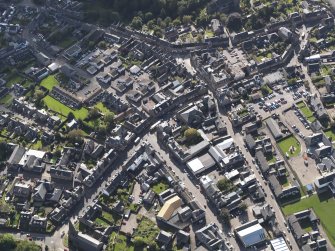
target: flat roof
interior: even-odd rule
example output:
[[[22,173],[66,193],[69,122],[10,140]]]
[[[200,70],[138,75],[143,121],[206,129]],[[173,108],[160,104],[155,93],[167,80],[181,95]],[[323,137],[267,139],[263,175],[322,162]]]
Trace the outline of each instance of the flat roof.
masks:
[[[290,250],[287,245],[283,237],[279,237],[281,238],[274,239],[270,241],[272,248],[275,251],[288,251]]]
[[[242,237],[246,236],[257,231],[262,230],[263,230],[263,228],[260,224],[256,224],[254,225],[249,227],[238,232],[238,234]]]

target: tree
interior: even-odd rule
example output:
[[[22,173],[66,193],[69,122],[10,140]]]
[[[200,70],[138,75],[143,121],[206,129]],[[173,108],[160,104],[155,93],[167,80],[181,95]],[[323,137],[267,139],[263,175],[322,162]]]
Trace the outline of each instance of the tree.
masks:
[[[224,178],[220,179],[217,183],[217,187],[218,187],[220,191],[225,192],[227,192],[233,189],[234,188],[234,184],[230,180],[226,178]]]
[[[3,234],[1,235],[0,236],[0,250],[13,250],[16,246],[15,240],[13,236],[14,235],[8,234]]]
[[[67,117],[69,121],[70,121],[75,118],[74,114],[71,112],[70,111]]]
[[[101,41],[98,43],[98,47],[103,50],[106,50],[107,49],[107,45],[105,41]]]
[[[262,91],[263,96],[267,96],[270,92],[269,87],[267,85],[263,85],[261,88],[261,93]]]
[[[186,141],[189,145],[193,145],[199,143],[202,139],[202,138],[200,134],[197,130],[198,129],[193,128],[190,128],[186,129],[184,133],[184,137]]]
[[[104,121],[107,125],[109,127],[114,124],[114,113],[110,112],[108,114],[107,112],[104,116]]]
[[[248,207],[246,203],[244,202],[242,203],[241,203],[239,207],[241,209],[239,210],[246,211]]]
[[[230,14],[228,17],[227,23],[227,27],[231,30],[237,32],[241,30],[242,26],[242,18],[240,14],[235,12],[235,13]]]
[[[94,107],[95,108],[90,109],[88,113],[87,119],[90,120],[92,120],[98,118],[100,116],[100,112],[98,108]]]
[[[190,24],[192,21],[192,16],[188,15],[184,15],[182,19],[183,24],[186,25]]]
[[[130,25],[132,28],[137,29],[141,29],[143,24],[142,22],[142,18],[138,16],[135,16],[132,21]]]
[[[69,141],[74,144],[75,143],[83,143],[83,133],[82,131],[78,129],[74,129],[69,132],[67,136]]]
[[[175,26],[180,26],[181,24],[180,18],[179,17],[175,19],[174,19],[172,23],[174,27]]]
[[[223,221],[229,226],[230,226],[230,213],[228,209],[224,208],[222,208],[220,212],[220,216],[221,216]]]

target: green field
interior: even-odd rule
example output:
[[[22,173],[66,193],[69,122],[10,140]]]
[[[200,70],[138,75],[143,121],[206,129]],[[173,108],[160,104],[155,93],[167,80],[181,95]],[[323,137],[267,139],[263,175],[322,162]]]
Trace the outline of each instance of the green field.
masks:
[[[332,138],[333,143],[335,140],[335,132],[330,129],[330,130],[325,131],[325,133],[328,138]]]
[[[66,118],[71,111],[74,115],[76,119],[80,119],[82,120],[86,119],[88,115],[88,111],[86,108],[82,108],[79,110],[73,110],[55,99],[52,97],[48,95],[47,96],[43,98],[44,103],[49,109],[62,115]]]
[[[153,186],[152,189],[156,194],[159,194],[164,191],[168,189],[169,187],[169,185],[165,182],[162,181],[158,183]]]
[[[314,122],[316,119],[313,114],[313,112],[308,108],[310,107],[307,107],[305,103],[301,101],[297,103],[297,106],[299,109],[309,122]]]
[[[301,147],[299,142],[298,141],[294,136],[291,136],[278,142],[278,145],[279,147],[282,151],[285,156],[286,156],[286,153],[288,153],[289,157],[294,157],[298,156],[301,151]],[[290,150],[289,150],[292,145],[295,149],[291,154]]]
[[[331,217],[335,211],[335,200],[332,195],[325,193],[327,194],[321,194],[321,196],[315,195],[303,199],[295,203],[287,205],[282,208],[284,215],[290,215],[297,212],[311,208],[313,208],[314,212],[320,219],[322,225],[325,231],[333,246],[335,246],[335,217]]]
[[[10,104],[13,98],[10,94],[8,94],[6,95],[0,99],[0,104]]]
[[[111,113],[111,112],[102,102],[98,102],[95,106],[98,110],[99,108],[99,111],[105,115],[109,113]]]
[[[59,85],[59,83],[57,79],[56,80],[55,75],[51,75],[49,76],[43,80],[42,81],[40,85],[44,87],[48,90],[51,91],[53,87]]]

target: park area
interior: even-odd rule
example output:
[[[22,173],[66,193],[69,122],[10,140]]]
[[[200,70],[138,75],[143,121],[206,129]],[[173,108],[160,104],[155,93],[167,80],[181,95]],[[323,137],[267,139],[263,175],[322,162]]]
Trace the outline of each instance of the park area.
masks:
[[[65,117],[67,117],[70,112],[72,112],[75,118],[83,120],[87,118],[88,114],[88,110],[86,108],[82,108],[78,110],[73,110],[67,106],[58,101],[52,97],[48,95],[47,96],[43,98],[44,103],[48,108],[49,109],[55,112],[64,116]]]
[[[335,247],[335,218],[331,216],[335,213],[335,200],[330,193],[324,193],[319,195],[315,194],[309,197],[302,199],[296,203],[285,205],[287,206],[282,207],[283,213],[287,216],[300,211],[312,208],[320,220],[323,227],[333,247]]]
[[[301,112],[309,122],[314,122],[316,119],[313,114],[313,113],[306,104],[302,101],[301,101],[296,104],[299,109]]]
[[[301,150],[301,146],[299,142],[295,137],[291,135],[289,137],[279,141],[278,144],[279,147],[285,156],[292,157],[296,157],[300,154]]]
[[[51,91],[53,87],[59,85],[59,83],[57,79],[56,80],[55,75],[51,75],[49,76],[42,81],[40,85],[47,89],[47,90]]]

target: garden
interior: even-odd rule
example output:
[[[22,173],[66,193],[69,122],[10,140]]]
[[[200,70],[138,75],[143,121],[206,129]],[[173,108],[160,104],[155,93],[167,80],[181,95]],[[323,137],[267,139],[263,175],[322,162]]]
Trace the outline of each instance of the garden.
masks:
[[[302,101],[301,101],[296,104],[299,109],[308,121],[312,123],[312,121],[313,123],[316,119],[313,114],[313,113],[306,104]]]
[[[295,137],[291,135],[291,136],[288,137],[279,141],[278,144],[279,147],[283,153],[285,155],[289,157],[296,157],[300,154],[301,150],[301,146],[299,142]]]

